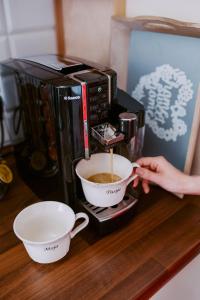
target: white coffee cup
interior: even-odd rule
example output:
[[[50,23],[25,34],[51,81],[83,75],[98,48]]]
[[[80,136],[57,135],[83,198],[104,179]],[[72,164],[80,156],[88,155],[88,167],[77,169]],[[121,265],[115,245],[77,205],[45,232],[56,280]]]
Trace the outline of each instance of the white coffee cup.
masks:
[[[64,257],[69,250],[71,238],[72,238],[80,231],[87,226],[89,219],[87,215],[81,212],[76,214],[73,211],[69,206],[63,203],[54,201],[46,201],[40,202],[31,205],[22,210],[16,217],[14,221],[13,228],[16,235],[23,243],[30,257],[35,261],[41,263],[49,263],[54,262]],[[81,218],[85,219],[82,223],[73,229],[76,221]]]
[[[110,163],[111,157],[109,153],[98,153],[91,155],[89,160],[82,159],[78,163],[75,170],[78,177],[80,178],[84,194],[87,201],[93,205],[99,207],[109,207],[117,204],[121,202],[125,194],[128,184],[136,178],[138,174],[132,175],[133,168],[140,167],[137,163],[131,163],[129,160],[122,156],[117,154],[113,154],[113,174],[117,175],[122,179],[116,182],[110,183],[96,183],[86,180],[91,176],[100,173],[110,173]]]

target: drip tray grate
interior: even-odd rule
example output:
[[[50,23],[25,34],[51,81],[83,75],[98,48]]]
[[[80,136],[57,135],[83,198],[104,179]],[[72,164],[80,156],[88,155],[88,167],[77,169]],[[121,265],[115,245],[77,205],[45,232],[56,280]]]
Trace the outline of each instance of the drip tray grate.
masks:
[[[101,222],[114,218],[128,210],[134,205],[137,203],[138,199],[135,198],[131,195],[127,193],[126,193],[122,201],[118,204],[111,207],[97,207],[87,202],[86,200],[82,201],[81,202],[82,206],[91,214]]]

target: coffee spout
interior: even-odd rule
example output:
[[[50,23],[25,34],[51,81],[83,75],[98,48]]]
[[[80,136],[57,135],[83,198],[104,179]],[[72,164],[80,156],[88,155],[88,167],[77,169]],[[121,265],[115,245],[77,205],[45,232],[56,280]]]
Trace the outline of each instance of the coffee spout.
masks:
[[[111,123],[105,122],[107,123],[100,124],[94,127],[92,127],[92,136],[104,147],[105,151],[108,150],[109,152],[109,149],[114,147],[117,144],[123,141],[125,137],[123,133],[119,132],[115,127],[110,124]]]

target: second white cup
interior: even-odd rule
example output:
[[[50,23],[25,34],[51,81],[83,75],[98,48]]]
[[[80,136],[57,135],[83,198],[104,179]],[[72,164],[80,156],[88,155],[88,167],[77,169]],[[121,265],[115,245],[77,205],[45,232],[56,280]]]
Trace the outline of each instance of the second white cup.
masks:
[[[80,231],[87,226],[89,219],[87,215],[82,212],[75,214],[71,208],[66,204],[54,201],[46,201],[40,202],[31,205],[22,210],[15,218],[13,226],[15,234],[23,243],[30,257],[35,261],[41,263],[49,263],[54,262],[64,257],[69,250],[71,238],[72,238]],[[81,218],[85,220],[74,229],[75,221]]]

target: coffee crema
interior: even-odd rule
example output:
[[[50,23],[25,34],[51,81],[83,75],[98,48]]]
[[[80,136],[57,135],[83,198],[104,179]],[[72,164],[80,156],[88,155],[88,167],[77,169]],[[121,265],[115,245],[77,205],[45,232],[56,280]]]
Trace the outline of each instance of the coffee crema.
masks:
[[[119,181],[122,179],[121,177],[115,174],[107,173],[98,173],[96,174],[95,174],[87,178],[87,180],[95,183],[111,183]]]

